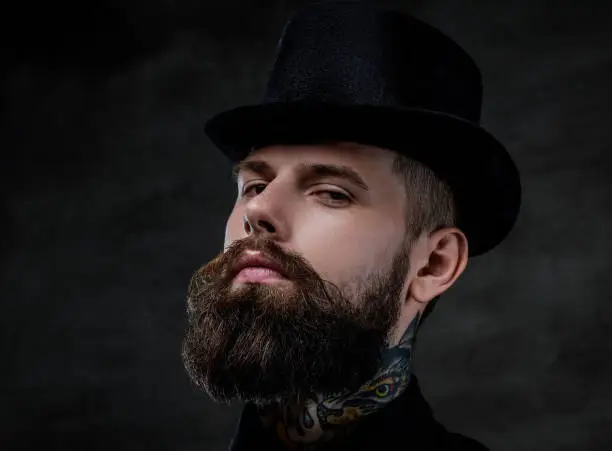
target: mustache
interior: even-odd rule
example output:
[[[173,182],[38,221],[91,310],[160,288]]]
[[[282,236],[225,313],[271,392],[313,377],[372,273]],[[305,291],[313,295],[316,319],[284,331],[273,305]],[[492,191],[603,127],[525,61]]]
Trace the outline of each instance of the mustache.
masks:
[[[256,251],[261,253],[263,257],[277,264],[284,273],[291,279],[295,279],[306,278],[311,279],[318,276],[316,272],[305,259],[298,254],[284,249],[274,241],[266,238],[257,236],[258,237],[248,237],[234,242],[228,246],[222,257],[226,273],[230,269],[232,264],[236,262],[247,251]]]
[[[248,251],[256,251],[261,252],[262,256],[276,263],[291,281],[302,282],[306,281],[327,292],[332,283],[324,281],[310,264],[299,254],[284,249],[275,242],[264,237],[248,237],[243,239],[232,242],[224,251],[220,253],[205,265],[200,268],[193,274],[188,287],[188,303],[193,299],[201,296],[202,291],[213,285],[225,287],[229,286],[234,275],[232,269],[233,265]]]

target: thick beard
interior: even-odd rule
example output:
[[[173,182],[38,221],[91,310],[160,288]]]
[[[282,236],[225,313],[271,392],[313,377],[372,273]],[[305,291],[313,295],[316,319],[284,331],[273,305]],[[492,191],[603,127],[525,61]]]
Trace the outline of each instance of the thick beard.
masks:
[[[188,293],[188,324],[182,354],[186,370],[192,381],[217,402],[228,402],[233,399],[267,403],[289,398],[300,400],[315,394],[330,394],[356,390],[377,372],[382,352],[388,347],[388,339],[399,315],[401,289],[408,270],[407,250],[403,249],[395,258],[389,274],[373,277],[357,295],[350,296],[332,283],[324,280],[298,255],[288,255],[274,242],[249,239],[237,242],[195,273],[190,281]],[[232,279],[229,268],[246,249],[257,249],[281,264],[291,282],[288,286],[280,286],[250,283],[232,288]]]

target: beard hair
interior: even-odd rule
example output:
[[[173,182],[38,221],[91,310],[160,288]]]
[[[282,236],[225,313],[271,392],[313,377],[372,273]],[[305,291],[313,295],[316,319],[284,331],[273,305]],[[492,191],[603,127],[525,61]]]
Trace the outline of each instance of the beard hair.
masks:
[[[189,284],[187,304],[188,324],[183,343],[182,355],[185,368],[191,380],[217,402],[228,402],[235,399],[263,404],[289,398],[300,400],[317,394],[331,394],[356,390],[377,372],[382,352],[387,348],[391,331],[399,316],[402,286],[409,267],[408,250],[403,247],[395,257],[389,273],[370,277],[354,295],[344,292],[336,285],[320,277],[303,258],[296,254],[289,254],[271,240],[247,238],[233,243],[227,250],[194,273]],[[289,280],[289,284],[274,284],[248,283],[232,287],[231,266],[246,249],[260,251],[280,264]]]

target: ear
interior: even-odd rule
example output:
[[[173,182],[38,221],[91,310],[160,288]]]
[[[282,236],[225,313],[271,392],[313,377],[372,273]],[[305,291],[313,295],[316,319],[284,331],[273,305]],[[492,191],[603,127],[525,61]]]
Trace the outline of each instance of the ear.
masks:
[[[457,279],[463,272],[467,264],[468,256],[468,246],[467,237],[457,228],[445,228],[435,232],[428,237],[425,245],[422,249],[425,253],[420,261],[423,262],[420,268],[415,268],[416,273],[410,285],[409,294],[416,302],[425,304],[451,287]]]

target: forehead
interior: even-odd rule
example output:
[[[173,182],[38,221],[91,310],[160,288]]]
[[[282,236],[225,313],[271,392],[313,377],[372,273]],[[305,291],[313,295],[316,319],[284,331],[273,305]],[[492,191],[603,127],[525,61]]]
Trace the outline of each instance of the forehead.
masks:
[[[242,162],[235,165],[234,172],[238,174],[242,171],[244,162],[253,161],[262,161],[266,163],[277,171],[300,167],[311,164],[326,164],[342,166],[350,168],[368,182],[375,184],[379,178],[389,178],[392,163],[395,153],[389,150],[360,144],[344,143],[339,143],[315,145],[284,145],[270,146],[254,150]]]

